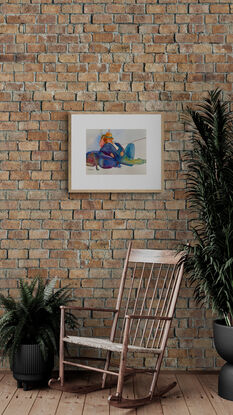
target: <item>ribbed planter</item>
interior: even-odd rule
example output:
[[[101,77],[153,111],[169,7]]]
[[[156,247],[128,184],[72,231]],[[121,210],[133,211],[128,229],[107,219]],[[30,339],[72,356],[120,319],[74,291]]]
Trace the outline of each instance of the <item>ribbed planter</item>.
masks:
[[[23,387],[26,391],[30,386],[30,388],[36,383],[41,383],[47,382],[50,377],[54,364],[54,357],[50,355],[46,361],[44,359],[41,352],[38,344],[23,344],[15,355],[12,369],[14,378],[17,380],[17,387]]]
[[[218,384],[218,393],[222,398],[233,401],[233,327],[226,326],[224,320],[216,320],[213,327],[214,335],[214,341],[216,349],[218,353],[227,363],[222,367],[219,375]]]

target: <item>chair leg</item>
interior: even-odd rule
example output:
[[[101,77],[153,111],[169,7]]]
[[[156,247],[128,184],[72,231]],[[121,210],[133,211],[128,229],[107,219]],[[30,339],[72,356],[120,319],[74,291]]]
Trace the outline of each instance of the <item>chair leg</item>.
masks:
[[[155,397],[159,397],[166,393],[176,386],[177,382],[173,382],[165,387],[161,388],[163,389],[158,390],[157,385],[161,365],[163,357],[163,353],[161,353],[158,358],[156,363],[155,370],[152,380],[150,388],[149,396],[152,401]],[[157,392],[155,392],[155,389],[157,389]]]
[[[59,375],[60,381],[62,388],[64,385],[64,362],[63,364],[64,358],[64,340],[63,342],[64,334],[64,310],[65,309],[61,308],[61,321],[60,336],[59,355]]]
[[[155,372],[154,372],[150,388],[150,392],[149,392],[151,397],[153,397],[155,390],[157,386],[158,378],[161,365],[163,356],[163,354],[160,354],[158,357],[155,368]]]
[[[124,333],[123,344],[123,348],[121,354],[120,360],[120,364],[118,378],[116,394],[114,395],[109,396],[108,400],[109,400],[110,405],[112,401],[121,401],[124,380],[124,376],[126,371],[126,363],[128,347],[129,335],[130,318],[126,316],[126,321]]]
[[[111,353],[113,352],[109,351],[107,353],[105,365],[104,370],[108,370],[109,368],[109,366],[111,358]],[[104,389],[105,388],[107,375],[106,373],[103,373],[102,380],[102,389]]]
[[[129,336],[129,332],[130,320],[126,315],[126,321],[124,335],[123,343],[123,347],[120,360],[120,364],[119,371],[117,387],[116,396],[121,398],[122,394],[124,379],[124,377],[126,369],[126,363],[128,347]]]
[[[118,380],[117,385],[116,395],[117,397],[121,397],[122,395],[123,386],[124,380],[124,376],[126,367],[126,363],[124,357],[124,348],[123,348],[119,370]],[[127,354],[127,351],[126,352]]]
[[[63,363],[64,357],[65,356],[60,354],[59,361],[59,377],[62,388],[64,384],[64,365]]]

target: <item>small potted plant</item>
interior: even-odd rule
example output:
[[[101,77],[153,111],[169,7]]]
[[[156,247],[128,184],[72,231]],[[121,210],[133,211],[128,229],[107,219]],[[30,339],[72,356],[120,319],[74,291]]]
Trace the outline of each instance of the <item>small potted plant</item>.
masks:
[[[194,295],[197,302],[212,308],[219,318],[214,323],[214,340],[216,348],[221,357],[228,362],[222,368],[219,377],[219,396],[233,401],[233,114],[229,107],[229,103],[220,101],[221,91],[217,89],[211,92],[201,105],[195,110],[189,107],[186,112],[185,120],[189,128],[192,147],[187,157],[187,196],[188,206],[191,216],[191,227],[195,243],[188,247],[188,255],[185,261],[185,269],[189,276],[190,280],[195,286]]]
[[[48,283],[44,282],[42,278],[36,277],[30,282],[20,280],[19,287],[20,298],[15,299],[10,296],[6,297],[0,294],[0,307],[4,307],[4,312],[0,319],[0,348],[2,352],[2,359],[8,357],[14,378],[17,380],[17,387],[23,387],[25,391],[35,383],[48,381],[54,364],[54,354],[58,352],[60,324],[60,306],[66,304],[71,301],[71,290],[67,287],[55,289],[57,279],[55,278]],[[76,325],[76,319],[74,315],[70,313],[66,313],[68,326],[73,329]]]

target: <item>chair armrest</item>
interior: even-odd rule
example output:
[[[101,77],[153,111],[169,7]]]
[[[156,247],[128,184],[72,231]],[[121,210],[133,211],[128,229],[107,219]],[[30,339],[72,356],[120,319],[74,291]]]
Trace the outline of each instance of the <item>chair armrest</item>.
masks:
[[[172,317],[160,316],[151,316],[141,315],[137,315],[131,314],[133,315],[126,315],[126,318],[133,319],[139,319],[156,320],[163,320],[167,321],[172,320]]]
[[[83,307],[75,306],[69,305],[71,306],[60,306],[60,309],[69,310],[76,310],[93,311],[110,312],[116,313],[119,310],[113,309],[99,308]]]

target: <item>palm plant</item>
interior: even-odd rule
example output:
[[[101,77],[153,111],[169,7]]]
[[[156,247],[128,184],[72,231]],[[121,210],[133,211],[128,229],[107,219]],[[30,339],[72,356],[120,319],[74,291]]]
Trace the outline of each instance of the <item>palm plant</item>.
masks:
[[[219,317],[225,319],[226,325],[233,326],[233,114],[229,109],[228,103],[220,100],[221,91],[217,89],[210,92],[208,96],[196,111],[189,107],[185,113],[184,118],[191,136],[192,149],[187,156],[187,198],[190,210],[193,216],[191,223],[195,244],[187,248],[188,255],[185,261],[185,269],[189,276],[191,283],[195,284],[194,295],[197,302],[212,307],[213,311],[217,313]]]
[[[35,277],[30,284],[26,281],[20,280],[20,298],[16,300],[10,296],[6,297],[0,294],[0,306],[4,308],[5,312],[0,319],[0,347],[2,351],[2,359],[8,356],[11,364],[15,355],[21,344],[39,344],[44,359],[50,354],[58,351],[60,323],[60,306],[67,304],[70,300],[70,289],[65,287],[55,290],[56,277],[47,284],[39,277]],[[70,313],[66,313],[67,322],[69,327],[73,329],[76,325],[76,319],[74,315]]]

